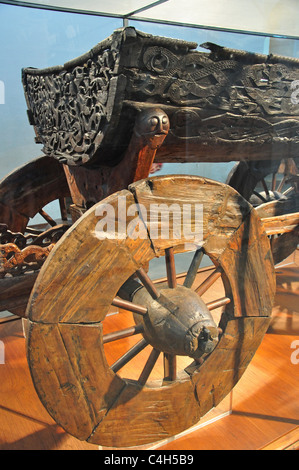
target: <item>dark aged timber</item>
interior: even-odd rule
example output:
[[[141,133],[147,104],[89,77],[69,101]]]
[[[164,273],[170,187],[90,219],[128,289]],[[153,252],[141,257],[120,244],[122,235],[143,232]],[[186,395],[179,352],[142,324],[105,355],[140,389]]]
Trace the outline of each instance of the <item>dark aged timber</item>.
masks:
[[[297,246],[299,221],[298,174],[299,106],[294,98],[299,77],[299,61],[281,57],[257,55],[209,44],[203,46],[211,52],[197,52],[195,43],[151,36],[127,27],[117,31],[86,54],[61,66],[43,70],[23,69],[23,80],[30,121],[46,155],[23,166],[0,182],[0,308],[26,317],[26,342],[28,363],[36,390],[44,406],[59,425],[79,439],[109,447],[128,447],[146,444],[170,437],[192,426],[228,394],[244,373],[270,324],[275,288],[274,264],[292,253]],[[225,184],[192,175],[149,177],[153,162],[213,161],[237,161]],[[178,279],[175,255],[190,250],[190,241],[184,230],[185,224],[195,232],[198,223],[194,210],[184,214],[185,207],[203,206],[202,235],[181,283]],[[152,236],[165,228],[163,217],[145,218],[156,204],[172,209],[167,236]],[[149,267],[151,260],[164,257],[166,278],[154,283]],[[98,235],[104,207],[113,228],[104,239]],[[62,220],[54,221],[43,206],[58,199]],[[48,224],[45,231],[30,227],[30,220],[38,212]],[[204,254],[211,259],[209,271],[200,269]],[[110,323],[112,308],[120,310]],[[132,236],[132,221],[140,236]]]
[[[34,126],[38,141],[44,145],[44,152],[70,165],[101,164],[113,165],[119,161],[129,142],[137,112],[149,106],[159,106],[168,114],[170,121],[170,132],[156,157],[156,161],[221,161],[277,158],[297,156],[299,147],[299,104],[292,103],[293,83],[299,79],[299,60],[273,56],[268,56],[227,49],[208,43],[201,46],[211,51],[206,53],[196,51],[197,44],[173,39],[156,37],[128,28],[117,31],[86,54],[61,66],[42,70],[28,68],[23,70],[23,80],[30,121]]]

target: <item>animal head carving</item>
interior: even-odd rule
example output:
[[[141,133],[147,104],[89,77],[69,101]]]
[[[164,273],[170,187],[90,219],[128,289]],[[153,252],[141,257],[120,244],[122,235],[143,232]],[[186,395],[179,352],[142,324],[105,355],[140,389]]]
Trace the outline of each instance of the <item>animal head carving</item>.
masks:
[[[156,108],[151,108],[141,112],[137,118],[134,130],[136,135],[141,138],[145,139],[147,145],[148,145],[152,148],[159,148],[162,144],[169,131],[170,126],[169,119],[167,115],[163,110]]]

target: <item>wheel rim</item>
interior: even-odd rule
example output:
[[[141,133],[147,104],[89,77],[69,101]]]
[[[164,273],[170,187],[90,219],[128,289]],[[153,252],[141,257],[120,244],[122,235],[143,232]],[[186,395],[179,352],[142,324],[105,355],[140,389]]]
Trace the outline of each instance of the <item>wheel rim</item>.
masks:
[[[144,267],[154,257],[166,255],[168,270],[168,289],[175,289],[174,254],[185,250],[185,238],[150,239],[143,219],[139,217],[139,229],[147,235],[142,239],[125,238],[100,240],[95,236],[98,219],[95,215],[102,203],[89,210],[57,244],[42,269],[34,289],[28,311],[29,321],[29,333],[27,337],[28,360],[34,384],[41,400],[51,415],[64,429],[78,438],[96,444],[115,447],[125,447],[153,442],[172,436],[197,423],[200,418],[227,395],[245,371],[269,324],[275,289],[275,278],[269,242],[261,226],[259,218],[249,204],[228,186],[201,178],[176,176],[152,178],[132,185],[129,189],[111,196],[104,201],[117,208],[120,196],[126,196],[128,204],[137,203],[148,209],[154,200],[171,204],[175,199],[180,207],[190,202],[204,203],[203,229],[203,250],[213,261],[216,268],[207,281],[196,289],[200,294],[222,274],[226,296],[219,301],[226,305],[219,324],[221,331],[216,347],[197,358],[183,378],[178,372],[173,353],[163,346],[159,352],[155,344],[150,347],[149,355],[136,380],[121,377],[117,372],[128,357],[120,357],[117,364],[109,365],[105,356],[104,343],[116,344],[115,332],[103,334],[103,323],[112,305],[125,301],[118,296],[126,282],[136,274],[151,296],[155,296],[156,286],[149,280]],[[164,358],[164,374],[162,386],[152,386],[148,381],[160,351]],[[202,252],[198,250],[194,256],[187,278],[185,289],[191,288]],[[149,341],[147,335],[136,343],[129,355],[137,356]],[[128,331],[117,330],[118,335],[140,334],[143,325],[137,321]],[[141,309],[133,300],[138,301],[137,292],[125,307]]]
[[[286,214],[298,212],[299,208],[299,179],[298,161],[294,159],[287,159],[280,161],[269,161],[251,162],[247,163],[241,162],[236,165],[229,176],[227,182],[252,204],[257,210],[260,218],[279,216]],[[289,233],[272,235],[270,237],[271,246],[275,264],[279,263],[293,253],[297,246],[298,242],[298,230]]]
[[[265,177],[263,177],[259,180],[260,188],[254,188],[253,193],[249,200],[254,207],[257,207],[263,204],[275,201],[285,201],[289,198],[299,193],[298,180],[298,176],[299,172],[296,164],[293,159],[286,159],[281,162],[278,168],[273,171],[270,175],[271,179],[267,182]]]
[[[30,219],[32,218],[49,203],[57,199],[62,201],[65,197],[69,196],[69,190],[62,166],[51,158],[42,156],[28,163],[17,169],[0,182],[0,194],[1,198],[0,213],[0,223],[6,224],[11,231],[24,233]],[[42,215],[49,224],[53,226],[55,222],[43,211]]]
[[[1,310],[6,310],[23,317],[31,290],[35,281],[37,273],[53,246],[68,228],[67,215],[65,200],[69,195],[69,191],[63,169],[59,163],[49,157],[40,157],[17,169],[0,182],[0,279],[5,278],[18,277],[18,284],[14,290],[10,288],[10,295],[5,292],[7,284],[3,283],[3,298],[0,294]],[[44,207],[55,200],[59,201],[60,206],[61,222],[57,222],[45,211]],[[50,228],[46,229],[30,227],[30,221],[39,212]]]

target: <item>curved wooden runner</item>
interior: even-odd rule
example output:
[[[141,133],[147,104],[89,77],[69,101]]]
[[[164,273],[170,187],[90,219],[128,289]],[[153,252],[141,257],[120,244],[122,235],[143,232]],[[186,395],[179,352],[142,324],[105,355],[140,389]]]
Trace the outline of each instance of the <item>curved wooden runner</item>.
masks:
[[[180,176],[149,178],[134,184],[127,190],[116,193],[94,206],[78,220],[56,245],[42,268],[32,294],[28,310],[29,324],[27,339],[27,355],[33,381],[40,399],[55,421],[71,434],[82,440],[106,446],[119,447],[135,446],[165,439],[193,425],[230,392],[247,367],[268,328],[275,291],[275,277],[269,241],[254,210],[235,190],[223,184],[197,177]],[[180,238],[150,239],[151,227],[144,224],[145,209],[149,212],[151,204],[177,204],[172,208],[178,212],[183,210],[184,204],[203,204],[203,250],[222,271],[226,294],[232,301],[226,307],[219,325],[223,332],[216,348],[201,364],[195,363],[179,378],[163,386],[153,387],[140,381],[123,379],[108,366],[103,347],[103,322],[113,301],[125,281],[154,257],[164,255],[172,246],[175,252],[185,252],[190,241],[183,232]],[[116,237],[99,239],[99,221],[105,207],[108,203],[114,210],[117,218]],[[126,221],[124,208],[118,212],[120,199],[126,201],[126,208],[137,203],[143,218],[130,215]],[[127,233],[133,226],[138,228],[140,237],[134,239]],[[191,217],[191,227],[195,228],[195,220]]]

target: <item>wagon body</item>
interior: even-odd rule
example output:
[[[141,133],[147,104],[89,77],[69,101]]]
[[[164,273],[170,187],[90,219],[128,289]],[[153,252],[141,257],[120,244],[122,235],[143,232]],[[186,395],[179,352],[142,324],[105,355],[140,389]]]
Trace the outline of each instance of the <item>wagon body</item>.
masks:
[[[156,162],[177,161],[220,161],[274,159],[298,157],[299,141],[299,106],[296,93],[299,77],[299,60],[272,55],[268,56],[228,49],[209,43],[202,45],[211,52],[200,52],[196,50],[197,44],[173,39],[153,36],[137,31],[133,28],[124,28],[116,31],[107,39],[82,56],[61,66],[42,70],[29,68],[23,69],[23,82],[30,121],[34,127],[38,142],[42,143],[44,152],[69,165],[114,165],[120,160],[130,141],[137,112],[148,107],[160,107],[166,112],[170,120],[170,132],[156,156]]]

